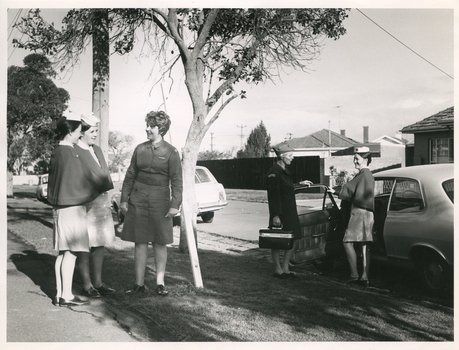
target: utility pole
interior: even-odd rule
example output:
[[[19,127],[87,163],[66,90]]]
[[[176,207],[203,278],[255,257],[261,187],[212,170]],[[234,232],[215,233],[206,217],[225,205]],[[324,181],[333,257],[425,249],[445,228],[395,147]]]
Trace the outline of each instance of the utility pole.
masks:
[[[214,133],[212,131],[211,133],[211,150],[213,153],[213,137]]]
[[[341,131],[340,120],[340,108],[344,106],[336,106],[333,108],[337,108],[338,109],[339,121],[338,125],[339,123],[339,128]]]
[[[240,133],[241,141],[241,150],[243,147],[243,137],[246,135],[243,135],[243,128],[247,127],[247,125],[237,125],[237,127],[241,128],[241,135]]]

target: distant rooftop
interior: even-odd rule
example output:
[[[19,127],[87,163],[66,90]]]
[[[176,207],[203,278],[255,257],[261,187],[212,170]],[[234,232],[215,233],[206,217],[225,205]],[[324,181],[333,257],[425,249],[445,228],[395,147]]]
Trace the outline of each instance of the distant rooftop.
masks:
[[[349,147],[359,143],[358,142],[350,138],[329,130],[324,129],[306,136],[298,138],[293,138],[287,141],[290,147],[295,149],[302,148],[317,148],[324,147],[322,148],[337,147]]]
[[[439,131],[443,131],[454,128],[454,107],[451,107],[411,125],[405,127],[400,131],[403,133],[417,133]]]

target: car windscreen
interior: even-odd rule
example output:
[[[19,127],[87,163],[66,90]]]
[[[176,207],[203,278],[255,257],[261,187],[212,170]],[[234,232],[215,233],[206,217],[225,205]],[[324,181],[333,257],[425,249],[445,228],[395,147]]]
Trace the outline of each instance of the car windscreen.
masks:
[[[452,202],[454,203],[454,179],[449,179],[451,180],[444,181],[442,184],[444,190],[447,195]]]

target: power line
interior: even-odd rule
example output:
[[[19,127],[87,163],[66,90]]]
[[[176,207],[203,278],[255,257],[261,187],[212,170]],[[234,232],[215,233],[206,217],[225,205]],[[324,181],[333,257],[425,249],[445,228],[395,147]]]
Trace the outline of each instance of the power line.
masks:
[[[449,77],[454,80],[454,78],[450,75],[423,57],[405,44],[390,33],[374,21],[361,11],[362,10],[356,9],[359,12],[369,20],[394,39],[411,51],[419,57]]]

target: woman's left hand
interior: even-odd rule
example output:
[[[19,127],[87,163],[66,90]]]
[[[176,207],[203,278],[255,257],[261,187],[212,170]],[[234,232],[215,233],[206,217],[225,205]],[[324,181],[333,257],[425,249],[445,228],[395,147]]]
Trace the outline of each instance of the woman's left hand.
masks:
[[[167,213],[166,217],[172,217],[172,218],[176,216],[178,214],[179,210],[175,208],[170,208],[168,214]]]

